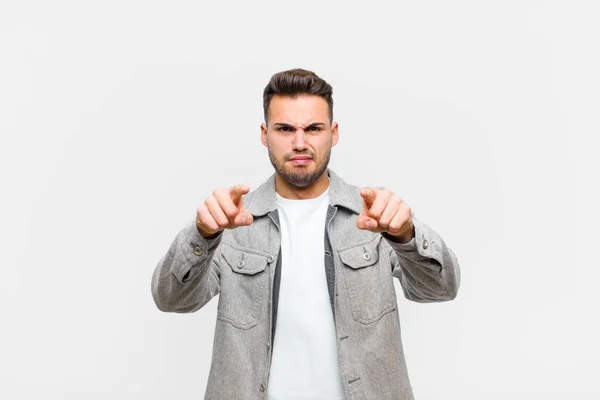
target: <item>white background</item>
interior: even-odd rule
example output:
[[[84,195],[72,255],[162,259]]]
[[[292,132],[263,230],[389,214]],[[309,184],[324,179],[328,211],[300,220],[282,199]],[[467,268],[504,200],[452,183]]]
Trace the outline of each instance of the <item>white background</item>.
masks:
[[[340,143],[333,149],[331,167],[348,182],[362,186],[388,186],[411,206],[417,217],[438,231],[459,257],[463,281],[456,301],[423,305],[398,297],[409,372],[417,399],[599,399],[598,222],[598,113],[600,109],[599,11],[595,1],[520,1],[432,1],[380,3],[316,2],[87,1],[2,1],[0,8],[0,168],[1,174],[0,399],[202,399],[210,365],[217,298],[195,314],[161,314],[151,298],[150,282],[153,269],[179,231],[213,189],[243,183],[255,188],[273,172],[261,140],[262,90],[274,72],[297,67],[311,69],[334,86],[334,119],[340,123]]]

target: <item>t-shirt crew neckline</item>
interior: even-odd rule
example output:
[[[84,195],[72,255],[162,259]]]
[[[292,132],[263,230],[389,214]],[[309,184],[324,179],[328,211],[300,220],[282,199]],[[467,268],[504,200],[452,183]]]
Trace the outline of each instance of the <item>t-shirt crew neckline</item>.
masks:
[[[289,205],[293,204],[294,206],[301,205],[309,205],[319,203],[327,198],[329,193],[330,186],[329,184],[327,188],[323,193],[318,196],[314,198],[308,199],[291,199],[285,198],[281,196],[275,191],[277,203],[285,205]]]

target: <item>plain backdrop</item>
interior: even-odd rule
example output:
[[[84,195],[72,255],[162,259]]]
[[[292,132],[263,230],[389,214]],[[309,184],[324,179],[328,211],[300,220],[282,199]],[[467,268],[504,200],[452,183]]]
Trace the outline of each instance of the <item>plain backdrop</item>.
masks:
[[[0,399],[199,399],[203,397],[210,366],[217,297],[195,314],[164,314],[155,307],[150,290],[152,271],[174,238],[214,189],[242,183],[254,189],[274,171],[260,140],[263,89],[274,72],[299,67],[312,70],[334,86],[334,118],[340,125],[340,143],[332,151],[331,167],[348,182],[361,186],[387,186],[405,200],[421,220],[435,229],[459,257],[463,281],[456,301],[421,305],[405,299],[396,281],[407,366],[417,400],[600,399],[598,380],[600,353],[598,231],[598,115],[600,110],[599,9],[596,1],[407,1],[386,3],[307,1],[285,2],[121,1],[4,1],[0,4],[0,166],[2,194],[0,212]]]

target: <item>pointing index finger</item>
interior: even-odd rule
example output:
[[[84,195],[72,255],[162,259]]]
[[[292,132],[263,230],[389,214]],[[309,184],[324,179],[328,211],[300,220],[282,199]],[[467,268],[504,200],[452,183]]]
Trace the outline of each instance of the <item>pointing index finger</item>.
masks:
[[[249,187],[244,185],[238,184],[231,188],[230,191],[231,200],[237,205],[238,201],[239,202],[243,195],[248,193],[249,191]]]
[[[367,188],[360,191],[360,194],[363,198],[367,206],[367,207],[371,207],[376,197],[376,191],[370,188]]]

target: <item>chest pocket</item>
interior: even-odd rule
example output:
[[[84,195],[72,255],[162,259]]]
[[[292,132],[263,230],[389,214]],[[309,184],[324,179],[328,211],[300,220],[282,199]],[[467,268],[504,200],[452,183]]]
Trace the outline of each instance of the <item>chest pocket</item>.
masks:
[[[258,323],[261,307],[268,297],[268,285],[269,273],[264,271],[268,263],[268,256],[257,250],[241,247],[234,247],[226,243],[222,243],[221,253],[224,261],[220,281],[221,287],[217,314],[217,318],[234,326],[241,329],[249,329]]]
[[[340,257],[344,265],[343,274],[354,320],[363,324],[371,324],[380,320],[383,316],[396,309],[397,305],[395,291],[393,283],[391,262],[388,254],[379,250],[378,245],[382,235],[376,235],[372,241],[355,245],[339,250]]]

